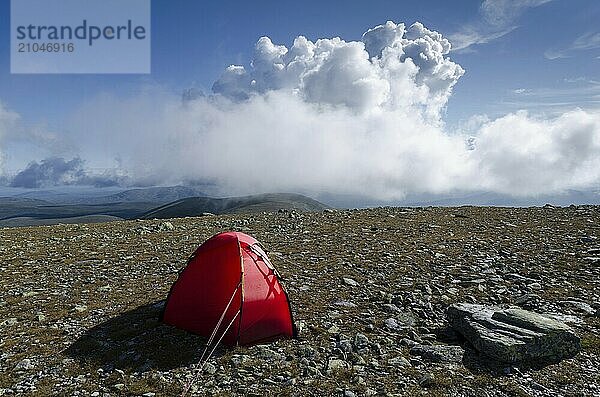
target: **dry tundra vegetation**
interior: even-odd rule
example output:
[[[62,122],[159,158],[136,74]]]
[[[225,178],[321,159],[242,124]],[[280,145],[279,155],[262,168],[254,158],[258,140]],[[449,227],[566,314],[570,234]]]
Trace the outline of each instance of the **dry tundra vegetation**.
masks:
[[[236,230],[253,235],[265,245],[288,290],[301,338],[250,347],[219,348],[194,385],[194,395],[326,395],[587,396],[600,395],[600,208],[590,206],[548,207],[540,208],[384,208],[303,213],[288,211],[189,218],[13,228],[0,228],[0,395],[163,396],[179,394],[201,352],[204,339],[157,322],[158,314],[170,287],[188,257],[200,243],[219,231]],[[512,305],[553,316],[570,325],[581,339],[582,351],[576,356],[556,364],[532,368],[497,364],[478,354],[446,325],[445,310],[454,302]],[[420,354],[414,346],[445,346],[434,354]]]

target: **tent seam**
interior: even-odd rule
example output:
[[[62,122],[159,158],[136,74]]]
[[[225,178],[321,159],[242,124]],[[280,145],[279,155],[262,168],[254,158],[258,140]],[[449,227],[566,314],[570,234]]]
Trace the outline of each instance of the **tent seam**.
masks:
[[[239,238],[236,233],[236,238],[238,246],[238,252],[240,259],[240,282],[241,286],[240,291],[240,311],[238,329],[238,334],[236,340],[236,345],[240,345],[240,340],[242,324],[243,311],[244,301],[244,289],[245,285],[244,280],[244,262],[242,249],[241,244]]]

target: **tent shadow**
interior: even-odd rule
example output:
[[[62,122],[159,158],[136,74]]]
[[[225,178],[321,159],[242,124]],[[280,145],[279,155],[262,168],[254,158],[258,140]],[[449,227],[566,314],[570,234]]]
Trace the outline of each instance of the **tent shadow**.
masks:
[[[126,312],[92,328],[79,338],[64,351],[66,355],[79,361],[109,371],[116,369],[144,372],[154,369],[164,371],[197,363],[200,358],[206,339],[201,337],[162,323],[157,320],[165,302],[161,300]]]

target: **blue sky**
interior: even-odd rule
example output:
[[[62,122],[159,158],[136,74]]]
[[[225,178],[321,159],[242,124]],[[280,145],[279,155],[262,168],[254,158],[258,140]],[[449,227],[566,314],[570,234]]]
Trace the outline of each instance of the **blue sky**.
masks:
[[[188,0],[152,1],[152,74],[145,75],[11,75],[9,53],[10,1],[0,0],[0,101],[6,109],[18,113],[24,125],[40,125],[60,136],[76,110],[105,96],[112,98],[127,98],[144,95],[148,86],[177,95],[190,86],[208,92],[227,66],[237,64],[248,67],[258,38],[266,35],[275,43],[290,47],[297,36],[302,35],[314,42],[320,38],[340,37],[347,41],[358,41],[366,30],[389,20],[409,26],[416,21],[450,39],[455,49],[445,56],[465,69],[465,73],[453,87],[442,117],[447,135],[460,130],[475,116],[485,115],[488,120],[494,120],[521,109],[552,119],[578,107],[595,113],[600,106],[600,2],[593,0],[500,0],[484,2],[480,0],[444,1],[312,1],[293,2],[271,1],[194,1]],[[5,168],[13,173],[29,161],[40,161],[41,151],[33,151],[32,158],[26,158],[27,150],[22,145],[5,154]]]
[[[308,1],[297,2],[263,1],[258,2],[226,1],[215,2],[182,0],[152,2],[152,74],[146,75],[11,75],[9,69],[9,1],[3,0],[0,4],[0,98],[4,104],[30,120],[56,122],[76,104],[100,92],[110,92],[127,95],[148,82],[161,84],[173,90],[181,90],[192,85],[208,90],[226,66],[235,63],[248,64],[255,41],[265,34],[276,43],[289,45],[297,35],[303,35],[312,40],[338,36],[346,40],[358,40],[365,30],[388,20],[410,24],[416,21],[447,36],[459,31],[466,25],[479,23],[482,19],[479,0],[454,2],[440,1],[369,1],[345,1],[343,6],[338,2]],[[598,31],[597,22],[600,18],[600,2],[592,0],[556,0],[526,10],[510,23],[518,28],[486,44],[472,46],[467,51],[451,54],[451,58],[466,68],[466,74],[457,85],[448,106],[448,120],[452,122],[482,113],[497,115],[519,107],[538,108],[538,96],[519,98],[512,90],[555,90],[557,98],[543,98],[549,102],[569,102],[576,106],[589,106],[586,95],[575,92],[564,98],[561,90],[569,91],[574,85],[567,81],[600,80],[600,42],[594,49],[573,51],[565,58],[550,60],[544,56],[545,52],[566,49],[581,36]]]

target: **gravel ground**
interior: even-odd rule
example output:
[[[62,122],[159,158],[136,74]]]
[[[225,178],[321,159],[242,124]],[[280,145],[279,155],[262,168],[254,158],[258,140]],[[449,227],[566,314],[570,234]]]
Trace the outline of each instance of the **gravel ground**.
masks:
[[[387,395],[528,396],[600,396],[600,207],[547,208],[385,208],[307,213],[287,212],[146,221],[123,221],[99,224],[63,225],[0,229],[0,395],[145,396],[177,395],[193,373],[204,339],[156,322],[171,284],[195,248],[218,231],[235,230],[251,234],[265,245],[289,293],[301,338],[245,348],[219,348],[191,390],[197,395],[329,395],[352,396]],[[454,302],[512,305],[551,315],[569,324],[582,339],[582,350],[575,358],[544,367],[520,368],[496,364],[478,355],[446,325],[445,309]]]

